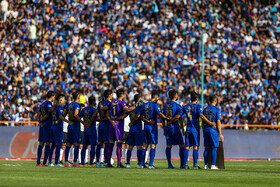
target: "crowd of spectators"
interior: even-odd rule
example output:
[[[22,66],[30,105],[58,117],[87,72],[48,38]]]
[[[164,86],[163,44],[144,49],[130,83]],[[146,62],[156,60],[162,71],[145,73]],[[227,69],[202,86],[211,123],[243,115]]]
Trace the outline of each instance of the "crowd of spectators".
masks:
[[[204,92],[206,99],[211,94],[216,94],[220,96],[219,106],[222,110],[222,124],[255,124],[280,125],[279,111],[280,81],[280,8],[278,0],[123,0],[1,0],[0,41],[0,120],[33,120],[39,105],[48,90],[62,91],[66,93],[70,101],[70,95],[73,90],[80,89],[87,98],[92,94],[99,98],[105,89],[125,88],[127,95],[127,102],[131,101],[135,93],[141,93],[144,98],[148,100],[152,90],[157,90],[165,103],[167,99],[167,90],[172,89],[177,89],[180,95],[179,103],[183,105],[189,103],[189,93],[195,91],[201,94],[201,36],[202,32],[201,23],[207,23],[204,33],[205,53],[205,81]]]

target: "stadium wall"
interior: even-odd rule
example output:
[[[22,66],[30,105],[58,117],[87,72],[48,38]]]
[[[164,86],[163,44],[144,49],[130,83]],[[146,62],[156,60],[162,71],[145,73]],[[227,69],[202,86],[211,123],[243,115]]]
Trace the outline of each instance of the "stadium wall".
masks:
[[[223,130],[223,134],[225,138],[224,145],[224,150],[225,158],[230,159],[269,159],[267,158],[276,159],[280,159],[280,131],[249,131],[227,130]],[[0,158],[36,158],[36,155],[38,143],[38,133],[39,127],[0,127]],[[165,138],[163,135],[163,130],[159,128],[159,143],[156,150],[156,159],[165,159]],[[177,159],[179,158],[179,151],[178,146],[174,146],[172,150],[172,158]],[[203,143],[202,132],[201,135],[201,147],[200,151],[199,158],[203,158]],[[136,151],[133,152],[132,158],[136,158]],[[188,158],[192,158],[192,151],[190,151],[191,156]],[[117,155],[114,152],[113,156]]]

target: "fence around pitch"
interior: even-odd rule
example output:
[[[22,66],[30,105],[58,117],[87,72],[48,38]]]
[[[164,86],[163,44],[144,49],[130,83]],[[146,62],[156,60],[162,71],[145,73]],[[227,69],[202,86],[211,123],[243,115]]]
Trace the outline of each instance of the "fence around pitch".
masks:
[[[252,129],[253,128],[263,128],[278,129],[279,132],[280,130],[280,125],[270,125],[254,124],[250,124],[246,125],[242,124],[232,124],[234,125],[228,124],[222,124],[222,128],[236,128],[236,129],[241,127],[243,128],[247,128],[248,126],[248,130]],[[0,124],[14,124],[16,126],[38,126],[39,124],[39,122],[35,121],[0,121]],[[162,123],[158,123],[158,126],[162,126]]]

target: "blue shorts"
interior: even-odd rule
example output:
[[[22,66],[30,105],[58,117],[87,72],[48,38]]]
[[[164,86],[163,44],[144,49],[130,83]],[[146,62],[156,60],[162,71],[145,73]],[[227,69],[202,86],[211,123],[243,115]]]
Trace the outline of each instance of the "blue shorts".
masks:
[[[51,136],[50,138],[51,134],[51,125],[47,124],[43,124],[45,125],[42,127],[40,125],[39,130],[39,136],[38,141],[41,142],[50,142],[51,140]]]
[[[97,136],[96,127],[94,126],[90,127],[89,129],[85,129],[84,132],[83,146],[84,145],[96,145],[97,143]]]
[[[218,134],[217,130],[213,129],[207,129],[209,130],[205,130],[204,135],[204,146],[207,148],[212,148],[216,147],[215,148],[219,147],[219,132]]]
[[[144,143],[149,144],[157,144],[158,142],[158,132],[157,127],[155,128],[154,129],[152,125],[145,125],[143,133],[144,141]]]
[[[172,126],[165,127],[165,133],[166,141],[166,145],[183,145],[184,143],[182,134],[179,126],[177,125],[178,126],[170,125]]]
[[[194,131],[187,131],[185,135],[185,146],[199,146],[200,144],[200,132]]]
[[[58,144],[62,144],[63,142],[63,128],[62,128],[57,125],[52,125],[51,130],[51,143]]]
[[[81,141],[81,132],[79,128],[72,127],[72,125],[70,126],[68,126],[67,141],[67,143],[72,143],[70,144],[76,143],[80,143]]]
[[[128,145],[137,146],[142,146],[143,144],[143,133],[142,131],[140,132],[129,132],[128,143]]]
[[[98,131],[98,142],[104,143],[105,142],[109,142],[109,127],[110,123],[108,122],[102,122],[99,124]]]

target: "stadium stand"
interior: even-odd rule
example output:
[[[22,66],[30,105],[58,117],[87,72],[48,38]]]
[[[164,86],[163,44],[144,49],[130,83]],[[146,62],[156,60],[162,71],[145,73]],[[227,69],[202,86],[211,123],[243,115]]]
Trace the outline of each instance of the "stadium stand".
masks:
[[[141,93],[147,100],[152,89],[158,91],[165,102],[167,98],[167,91],[172,88],[178,90],[180,94],[180,104],[188,103],[189,99],[189,93],[193,91],[201,92],[200,88],[201,78],[201,34],[200,21],[205,22],[207,27],[204,35],[205,47],[205,88],[204,93],[206,97],[212,93],[220,94],[220,106],[224,124],[251,124],[280,125],[279,111],[280,65],[280,10],[279,3],[274,0],[219,0],[116,0],[8,0],[1,0],[0,40],[0,121],[25,121],[34,120],[39,105],[48,90],[61,91],[66,92],[69,100],[73,90],[81,89],[86,98],[93,94],[98,98],[106,88],[115,89],[121,87],[125,88],[127,100],[131,101],[135,93]]]

